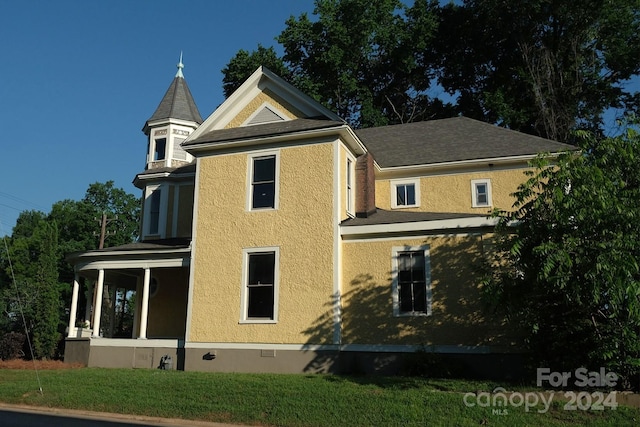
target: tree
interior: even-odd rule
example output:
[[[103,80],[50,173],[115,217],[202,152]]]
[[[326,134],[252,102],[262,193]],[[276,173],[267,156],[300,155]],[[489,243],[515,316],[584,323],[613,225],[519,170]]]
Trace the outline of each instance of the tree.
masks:
[[[292,16],[286,22],[286,29],[276,38],[285,50],[282,59],[274,58],[274,51],[263,50],[249,54],[240,50],[224,70],[225,93],[238,86],[260,64],[253,61],[263,60],[278,68],[274,71],[357,127],[365,127],[422,120],[427,118],[448,116],[453,113],[442,101],[433,99],[428,94],[432,79],[432,70],[426,66],[431,63],[431,47],[437,28],[437,1],[417,0],[409,8],[397,0],[387,0],[372,2],[365,0],[316,0],[314,12],[318,19],[313,22],[306,13],[297,18]]]
[[[637,165],[640,154],[640,135],[630,127],[625,135],[600,141],[583,133],[582,152],[563,154],[552,168],[541,158],[537,171],[517,190],[515,211],[498,213],[504,232],[502,261],[493,266],[492,273],[487,279],[485,292],[493,306],[506,312],[514,323],[524,331],[534,367],[549,367],[553,371],[571,371],[583,366],[596,370],[603,367],[622,376],[625,385],[639,387],[640,359],[640,224],[640,171]]]
[[[611,108],[632,112],[640,111],[640,95],[628,81],[640,74],[640,0],[588,0],[576,3],[570,0],[469,0],[448,3],[431,0],[417,0],[405,5],[399,0],[316,0],[312,20],[307,14],[288,18],[284,31],[276,38],[285,51],[281,59],[272,52],[239,53],[231,60],[241,65],[231,63],[224,70],[226,95],[260,65],[257,61],[277,67],[290,82],[335,112],[357,128],[462,115],[557,141],[573,143],[574,130],[588,130],[602,137],[605,133],[604,114]]]
[[[98,245],[100,226],[99,220],[104,212],[111,221],[107,229],[109,233],[105,247],[120,245],[132,242],[137,236],[139,224],[140,202],[136,197],[114,186],[112,180],[105,183],[94,183],[89,186],[83,199],[79,201],[65,200],[55,203],[48,215],[38,211],[26,211],[21,213],[11,235],[7,240],[8,251],[0,250],[0,292],[2,296],[0,307],[3,311],[0,321],[0,331],[3,335],[10,332],[24,331],[20,314],[24,312],[29,336],[35,351],[35,357],[50,357],[55,355],[55,348],[68,322],[66,310],[70,300],[70,288],[74,275],[73,267],[64,259],[68,253],[96,249]]]
[[[638,95],[630,92],[625,82],[640,72],[640,2],[636,0],[589,0],[578,2],[567,0],[540,0],[524,2],[513,0],[465,0],[462,5],[451,3],[442,8],[437,58],[440,62],[439,82],[449,93],[458,95],[458,111],[466,116],[564,142],[572,142],[573,130],[588,130],[602,137],[604,112],[609,108],[622,108],[630,112],[638,108]]]
[[[265,48],[259,44],[256,51],[249,52],[243,49],[239,50],[222,71],[223,75],[223,88],[224,96],[229,97],[259,66],[264,66],[286,80],[291,80],[291,74],[281,58],[279,58],[273,47]]]
[[[2,332],[25,331],[33,348],[33,356],[37,358],[48,358],[54,356],[59,339],[60,288],[58,282],[57,262],[58,252],[58,232],[55,224],[48,223],[43,212],[30,211],[20,214],[10,240],[8,253],[12,261],[10,265],[6,263],[3,273],[3,281],[6,285],[2,291],[7,319],[4,324],[10,328]]]
[[[47,219],[53,221],[58,225],[60,236],[60,245],[59,262],[60,280],[65,283],[71,283],[74,274],[71,266],[66,261],[64,257],[70,253],[90,250],[98,248],[101,215],[105,212],[110,221],[107,228],[108,236],[105,242],[105,247],[110,247],[126,244],[135,240],[138,235],[140,208],[140,202],[138,198],[119,188],[115,188],[113,180],[102,183],[94,183],[89,186],[82,201],[65,200],[54,203]]]

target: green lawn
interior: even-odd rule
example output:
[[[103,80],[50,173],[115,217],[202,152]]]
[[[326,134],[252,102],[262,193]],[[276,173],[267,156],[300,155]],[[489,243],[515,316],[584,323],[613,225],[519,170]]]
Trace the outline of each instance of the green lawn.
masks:
[[[564,403],[556,400],[547,413],[537,413],[542,406],[525,411],[524,406],[501,408],[465,405],[463,398],[466,392],[491,391],[497,387],[514,388],[498,383],[392,377],[347,377],[324,375],[233,374],[148,370],[83,368],[78,369],[38,371],[44,394],[38,392],[38,382],[34,371],[18,370],[0,370],[0,402],[129,414],[272,426],[422,426],[426,425],[491,426],[635,426],[640,425],[640,410],[621,406],[614,410],[563,410]],[[468,398],[468,402],[477,402],[475,398]],[[502,410],[500,415],[492,410]]]

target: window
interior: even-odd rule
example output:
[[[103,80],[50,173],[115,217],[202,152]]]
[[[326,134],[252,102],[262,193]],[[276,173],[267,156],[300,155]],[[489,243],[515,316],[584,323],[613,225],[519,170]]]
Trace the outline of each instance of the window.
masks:
[[[353,160],[347,157],[346,172],[346,209],[348,214],[353,214],[353,176],[354,172],[353,167]]]
[[[249,210],[268,209],[277,209],[278,181],[278,156],[275,154],[268,154],[250,157],[250,193]]]
[[[161,189],[155,189],[151,194],[149,204],[149,234],[159,234],[160,211],[161,197]]]
[[[157,139],[155,140],[154,155],[153,160],[155,161],[164,160],[166,155],[166,138],[160,138],[162,139]]]
[[[420,203],[420,181],[417,179],[413,180],[393,181],[391,183],[391,207],[394,208],[419,207]]]
[[[477,180],[471,180],[472,203],[472,207],[489,207],[492,205],[491,196],[491,183],[489,179],[481,179]]]
[[[392,280],[393,292],[392,298],[393,304],[393,311],[395,316],[423,316],[431,314],[430,262],[429,259],[429,246],[420,246],[418,247],[395,247],[392,249],[393,267],[393,276]]]
[[[245,249],[244,254],[243,281],[242,310],[241,323],[273,323],[277,322],[278,276],[279,248],[256,248],[254,249]]]

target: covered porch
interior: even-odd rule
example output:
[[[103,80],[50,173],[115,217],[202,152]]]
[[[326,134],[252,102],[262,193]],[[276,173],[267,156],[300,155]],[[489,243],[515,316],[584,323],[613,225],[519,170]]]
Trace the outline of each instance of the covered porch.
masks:
[[[176,360],[178,349],[185,338],[189,281],[190,241],[141,242],[114,248],[72,254],[67,258],[74,266],[76,274],[72,286],[72,296],[65,345],[65,361],[82,363],[88,366],[119,367],[154,367],[161,357],[169,356],[172,362]]]

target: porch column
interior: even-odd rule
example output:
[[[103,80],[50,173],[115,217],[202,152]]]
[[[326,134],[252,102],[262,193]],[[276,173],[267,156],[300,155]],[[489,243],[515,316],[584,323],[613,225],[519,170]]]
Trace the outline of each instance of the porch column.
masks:
[[[73,284],[71,305],[70,312],[70,316],[68,330],[68,337],[71,337],[75,330],[75,326],[77,313],[77,307],[79,287],[79,276],[76,272],[74,279]]]
[[[93,329],[92,336],[94,338],[99,338],[100,329],[101,315],[103,294],[104,280],[104,270],[100,269],[98,272],[98,279],[97,283],[95,304],[94,311]]]
[[[87,284],[86,299],[86,304],[84,320],[87,325],[91,325],[91,313],[93,298],[94,290],[95,286],[95,282],[93,282],[93,286],[91,286]]]
[[[140,298],[136,297],[135,301],[132,337],[134,339],[138,338],[138,334],[140,330],[140,320],[141,302]],[[136,296],[142,296],[142,281],[140,277],[137,277],[136,282]]]
[[[149,293],[150,277],[150,268],[145,268],[144,272],[144,276],[142,297],[141,306],[140,327],[140,331],[138,335],[138,339],[146,339],[147,330],[148,312]]]

